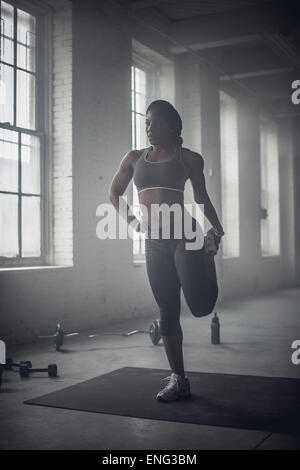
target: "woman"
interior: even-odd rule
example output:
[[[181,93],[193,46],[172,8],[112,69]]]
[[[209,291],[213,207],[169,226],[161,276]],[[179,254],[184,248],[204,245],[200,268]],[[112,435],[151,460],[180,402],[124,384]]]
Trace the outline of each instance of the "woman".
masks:
[[[180,324],[180,293],[181,287],[187,303],[192,313],[198,317],[211,314],[217,300],[218,290],[214,258],[221,238],[224,234],[220,221],[206,191],[203,171],[204,161],[201,155],[186,148],[181,148],[183,140],[181,136],[182,122],[178,112],[168,101],[156,100],[149,105],[146,112],[146,132],[152,147],[140,150],[133,150],[127,153],[122,160],[118,171],[113,178],[110,188],[110,200],[119,211],[118,198],[123,194],[132,177],[137,188],[143,215],[142,222],[130,215],[126,215],[127,222],[133,226],[136,231],[146,231],[145,245],[146,267],[151,288],[160,311],[160,331],[172,373],[164,379],[169,383],[156,395],[158,400],[171,401],[190,396],[190,383],[184,372],[182,345],[183,336]],[[186,249],[186,240],[194,241],[186,238],[182,218],[181,222],[182,236],[177,238],[174,219],[169,222],[170,238],[165,238],[162,229],[163,222],[161,212],[155,220],[151,208],[155,204],[180,205],[182,214],[186,214],[183,192],[186,179],[190,179],[193,189],[195,202],[204,204],[204,214],[213,226],[206,236],[204,245],[199,249]],[[193,230],[199,226],[198,222],[192,217]],[[207,248],[210,243],[213,248],[210,253]],[[153,230],[155,221],[157,229]]]

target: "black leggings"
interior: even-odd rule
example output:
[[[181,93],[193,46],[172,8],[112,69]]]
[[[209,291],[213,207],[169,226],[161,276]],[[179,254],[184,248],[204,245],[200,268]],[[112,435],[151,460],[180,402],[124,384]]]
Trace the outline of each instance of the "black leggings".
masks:
[[[218,295],[218,289],[214,258],[212,255],[205,255],[204,248],[190,250],[185,248],[186,241],[193,242],[189,239],[185,239],[184,233],[180,239],[174,238],[174,233],[171,228],[171,235],[169,239],[161,237],[161,229],[158,233],[159,239],[151,238],[150,230],[148,229],[145,240],[145,246],[146,268],[151,288],[155,299],[160,311],[160,330],[162,335],[167,336],[182,336],[182,331],[180,321],[180,313],[181,309],[180,294],[182,288],[186,302],[194,316],[199,317],[207,315],[211,313],[216,303]],[[207,263],[213,264],[214,280],[209,277],[207,271]],[[193,217],[193,224],[198,222]]]

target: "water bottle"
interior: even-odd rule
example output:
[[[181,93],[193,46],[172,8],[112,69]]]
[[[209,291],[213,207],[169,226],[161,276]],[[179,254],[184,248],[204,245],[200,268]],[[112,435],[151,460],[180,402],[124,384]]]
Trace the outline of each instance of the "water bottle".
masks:
[[[211,322],[211,343],[214,344],[220,344],[220,327],[219,318],[217,317],[217,313],[215,312]]]

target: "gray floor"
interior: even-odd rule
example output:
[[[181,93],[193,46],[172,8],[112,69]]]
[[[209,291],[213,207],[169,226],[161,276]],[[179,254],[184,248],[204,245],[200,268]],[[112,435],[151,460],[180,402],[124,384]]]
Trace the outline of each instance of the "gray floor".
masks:
[[[34,365],[39,366],[57,362],[60,376],[52,380],[41,375],[21,380],[17,372],[4,372],[1,391],[0,420],[1,449],[125,449],[133,450],[144,449],[165,449],[174,450],[199,449],[300,449],[300,436],[221,427],[160,421],[26,405],[22,401],[33,398],[126,366],[169,369],[162,344],[153,347],[148,335],[140,334],[129,337],[107,336],[88,339],[89,331],[80,336],[66,339],[63,352],[55,352],[50,340],[45,339],[30,345],[10,347],[7,354],[16,361],[30,359]],[[210,323],[212,316],[196,318],[186,311],[182,312],[181,322],[184,335],[184,353],[186,374],[192,371],[300,378],[300,365],[293,365],[291,361],[291,344],[296,339],[300,339],[299,288],[269,292],[258,297],[225,302],[216,310],[220,316],[222,345],[210,344]],[[154,317],[115,325],[106,331],[128,331],[138,328],[147,328],[156,315]]]

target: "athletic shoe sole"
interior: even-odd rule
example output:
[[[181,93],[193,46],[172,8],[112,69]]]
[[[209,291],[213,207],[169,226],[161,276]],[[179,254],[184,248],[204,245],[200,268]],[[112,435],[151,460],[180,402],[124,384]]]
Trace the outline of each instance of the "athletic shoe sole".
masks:
[[[181,400],[187,399],[191,397],[191,393],[189,392],[185,392],[187,393],[183,393],[174,398],[168,399],[169,398],[164,398],[161,396],[157,396],[157,399],[160,401],[168,402]]]

